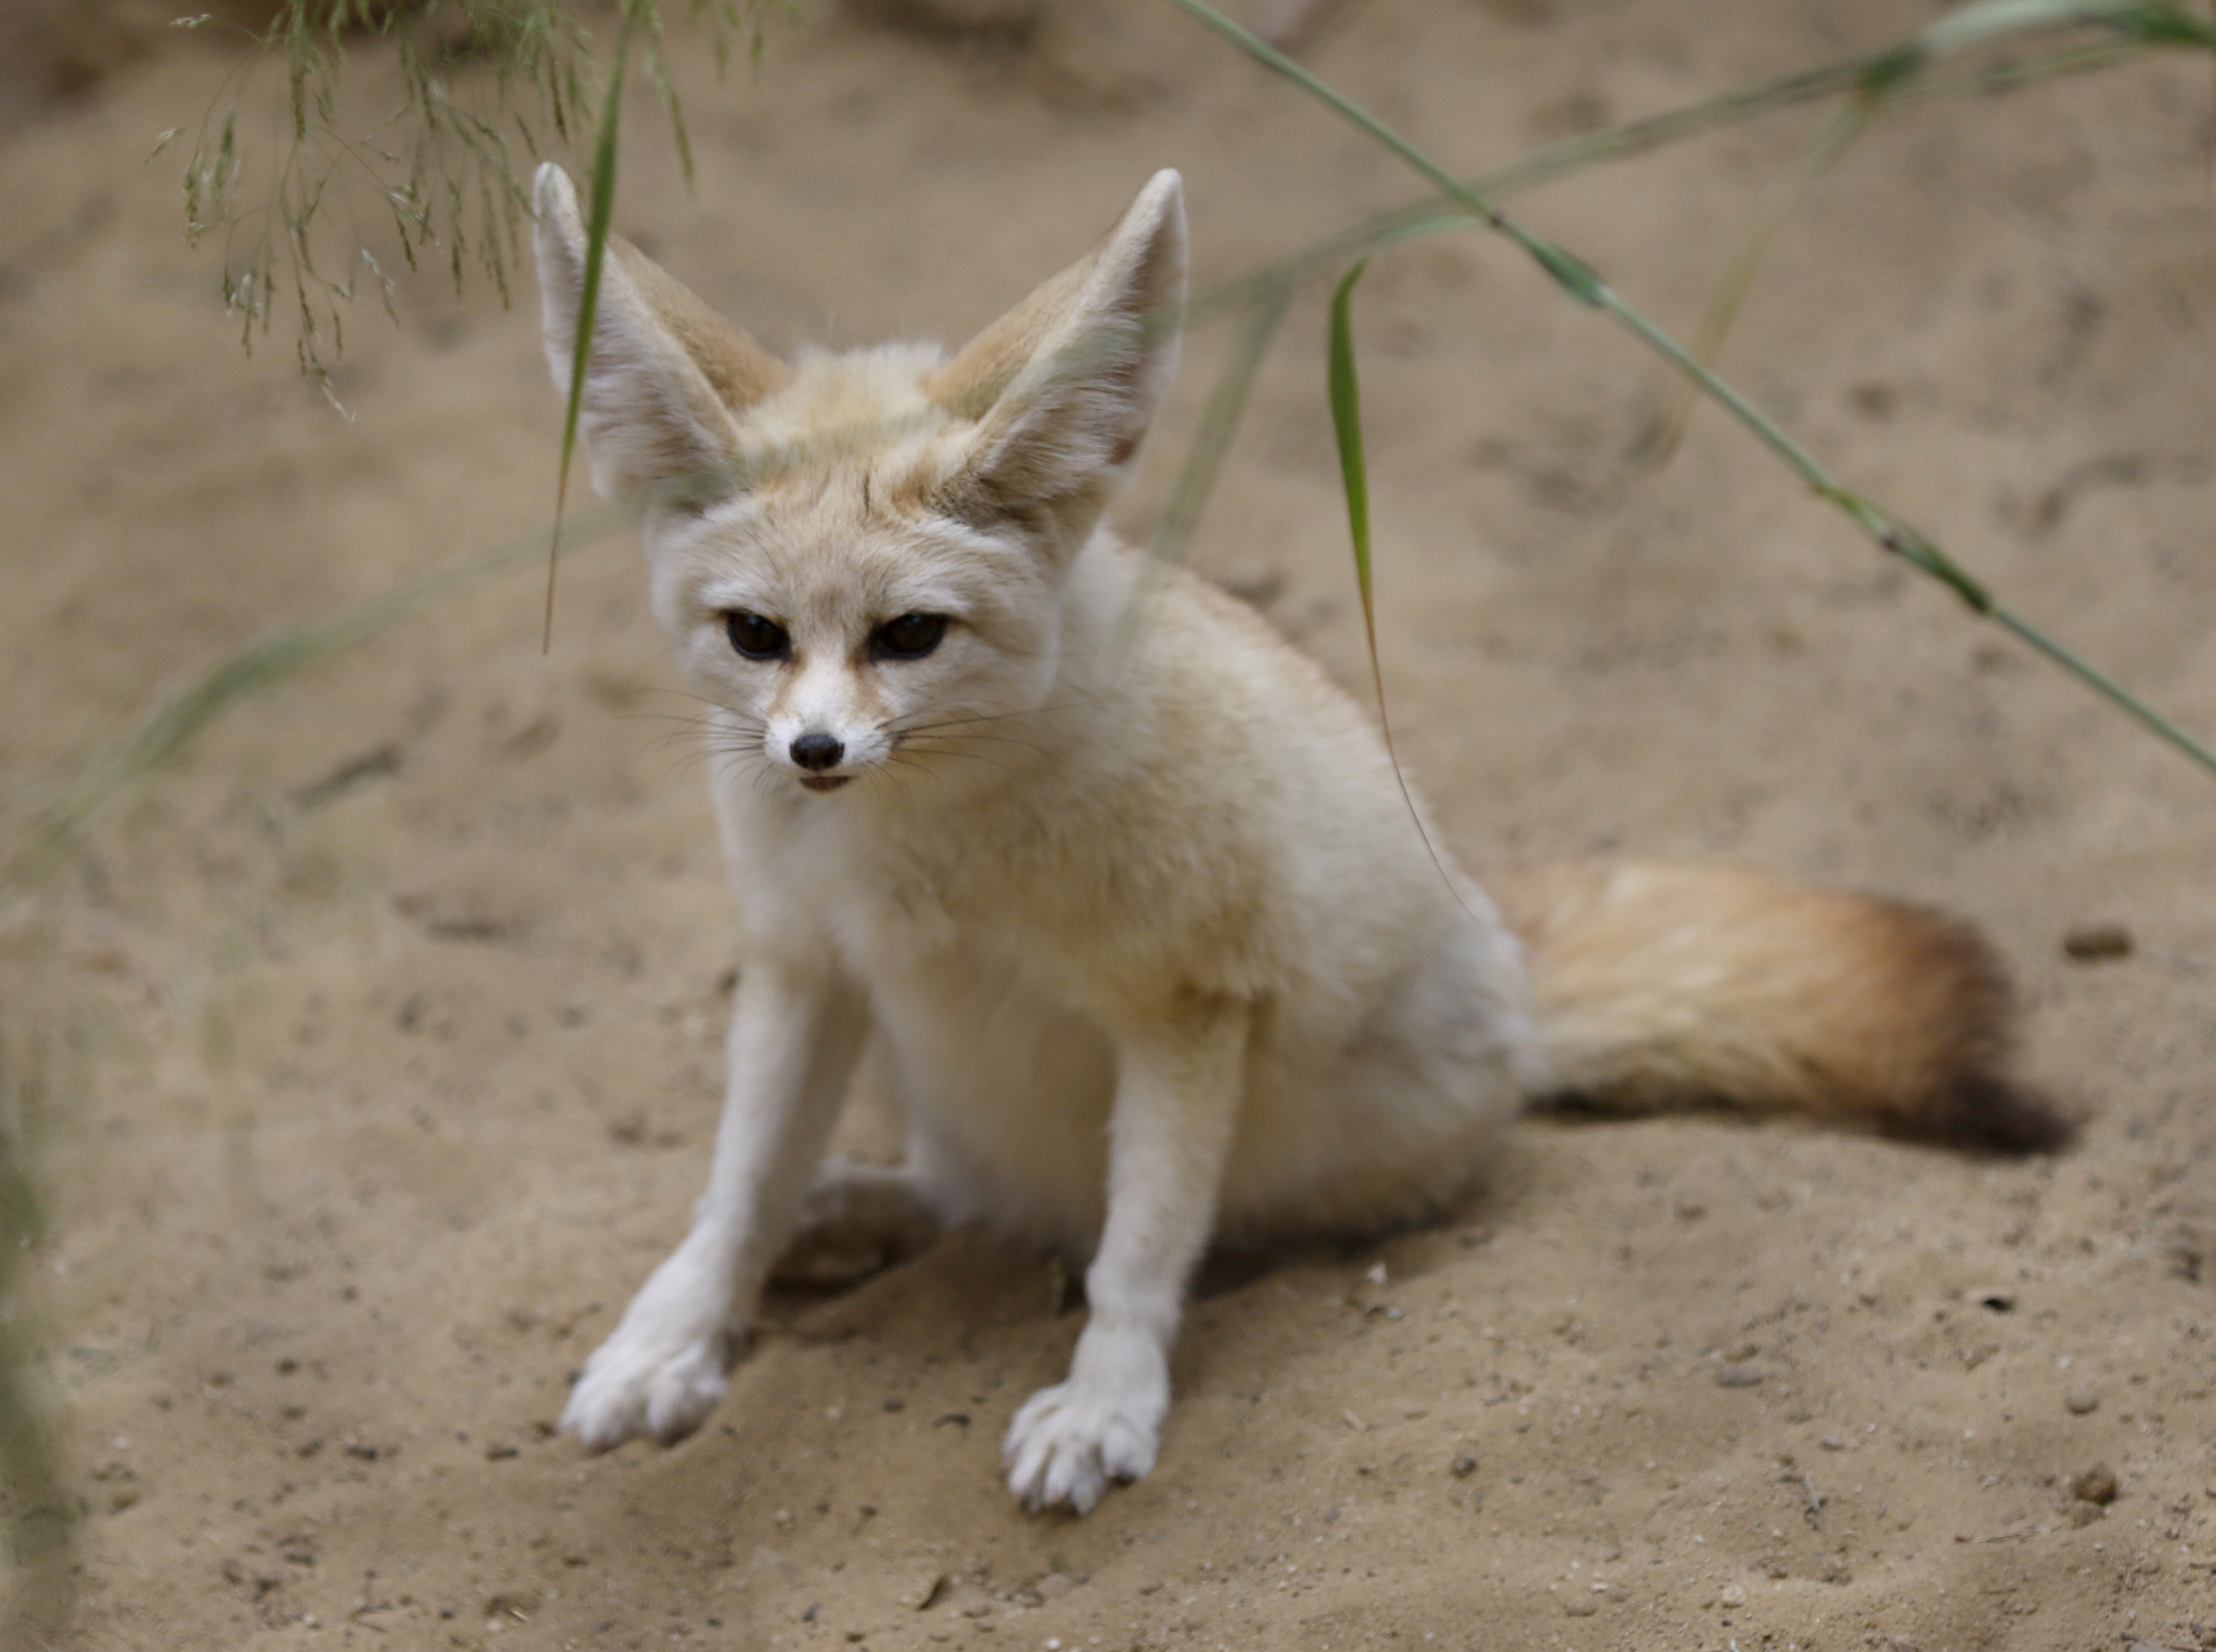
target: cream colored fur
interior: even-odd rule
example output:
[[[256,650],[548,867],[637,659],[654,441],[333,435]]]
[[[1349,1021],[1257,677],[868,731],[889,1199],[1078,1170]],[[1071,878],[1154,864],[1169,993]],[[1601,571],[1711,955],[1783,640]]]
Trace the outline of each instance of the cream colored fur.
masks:
[[[1554,1083],[1515,939],[1474,882],[1450,889],[1407,809],[1378,737],[1356,705],[1246,608],[1189,576],[1154,577],[1099,525],[1173,369],[1185,243],[1179,178],[1160,173],[1096,249],[956,357],[914,345],[776,362],[627,247],[611,259],[584,399],[586,444],[600,487],[639,500],[656,611],[711,716],[716,795],[743,945],[723,1116],[694,1225],[586,1366],[563,1420],[591,1446],[685,1434],[712,1409],[760,1287],[781,1253],[880,1257],[945,1225],[979,1219],[1086,1257],[1090,1315],[1066,1379],[1023,1406],[1006,1436],[1008,1483],[1026,1505],[1090,1508],[1109,1483],[1152,1466],[1169,1399],[1167,1358],[1188,1277],[1210,1240],[1376,1229],[1421,1218],[1463,1191],[1501,1123]],[[865,1042],[885,1053],[910,1134],[897,1171],[824,1163],[825,1145]],[[585,243],[570,183],[545,167],[537,195],[547,352],[557,384],[567,381]],[[1562,1018],[1575,1076],[1620,1074],[1604,1053],[1684,1016],[1665,981]],[[923,652],[887,653],[902,617],[944,636]]]

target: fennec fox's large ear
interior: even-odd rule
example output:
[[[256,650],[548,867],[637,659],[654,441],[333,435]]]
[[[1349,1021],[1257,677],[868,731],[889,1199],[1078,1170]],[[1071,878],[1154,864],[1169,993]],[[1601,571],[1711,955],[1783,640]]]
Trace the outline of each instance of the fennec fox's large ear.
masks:
[[[579,421],[596,488],[609,497],[643,495],[666,504],[726,491],[735,414],[786,383],[791,371],[629,243],[612,235],[607,245]],[[557,391],[569,395],[588,240],[571,181],[557,165],[541,165],[535,179],[535,236],[545,352]]]
[[[984,516],[1047,513],[1062,537],[1082,533],[1125,478],[1177,362],[1186,267],[1186,236],[1180,176],[1166,169],[1151,178],[1117,225],[1083,258],[1048,281],[963,349],[926,386],[934,402],[959,418],[978,421],[972,458],[947,501],[961,514]]]

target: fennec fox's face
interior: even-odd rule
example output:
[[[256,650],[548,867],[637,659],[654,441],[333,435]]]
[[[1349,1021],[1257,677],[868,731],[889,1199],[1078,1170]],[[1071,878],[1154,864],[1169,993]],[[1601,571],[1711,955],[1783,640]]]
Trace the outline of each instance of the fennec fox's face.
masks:
[[[598,488],[642,505],[656,610],[693,686],[723,713],[720,752],[765,788],[824,792],[886,785],[925,768],[952,782],[1003,771],[1021,736],[1005,724],[1046,703],[1057,670],[1064,575],[1123,480],[1174,365],[1185,249],[1180,182],[1159,173],[1102,243],[949,359],[934,346],[897,346],[842,353],[806,351],[791,365],[771,356],[626,243],[610,242],[580,420]],[[586,243],[569,180],[551,164],[538,175],[537,237],[548,361],[567,392]]]

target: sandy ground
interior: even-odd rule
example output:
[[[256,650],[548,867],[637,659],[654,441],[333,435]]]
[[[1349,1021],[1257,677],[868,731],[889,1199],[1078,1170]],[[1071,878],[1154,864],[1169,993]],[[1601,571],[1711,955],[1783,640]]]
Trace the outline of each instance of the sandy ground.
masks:
[[[1184,1335],[1162,1465],[1084,1521],[1024,1516],[997,1483],[998,1438],[1021,1397],[1056,1373],[1080,1322],[1046,1262],[970,1234],[843,1296],[780,1301],[713,1422],[688,1443],[589,1457],[551,1430],[569,1375],[685,1221],[711,1128],[731,954],[706,801],[627,540],[607,537],[568,564],[550,659],[528,575],[445,606],[252,703],[104,815],[77,856],[0,926],[0,1029],[12,1130],[36,1142],[52,1219],[27,1298],[81,1507],[76,1647],[1132,1648],[1956,1649],[2216,1644],[2210,967],[2216,963],[2216,789],[1948,597],[1877,556],[1712,415],[1663,472],[1641,460],[1670,398],[1656,371],[1499,245],[1463,237],[1382,259],[1360,300],[1390,687],[1408,765],[1472,863],[1605,851],[1721,857],[1946,903],[1988,926],[2021,977],[2028,1073],[2087,1121],[2080,1145],[2053,1162],[1980,1162],[1907,1144],[1719,1118],[1521,1127],[1461,1220],[1371,1248],[1218,1271]],[[1,753],[18,826],[38,783],[245,640],[541,522],[557,427],[529,313],[409,284],[398,329],[359,315],[330,411],[276,341],[243,360],[151,141],[201,109],[229,58],[204,34],[126,54],[0,145]],[[1817,450],[2188,722],[2216,728],[2210,519],[2216,250],[2207,66],[2176,61],[1889,119],[1782,234],[1725,365]],[[752,79],[695,88],[696,196],[642,118],[619,221],[773,346],[973,329],[1088,241],[1157,164],[1185,169],[1202,278],[1228,274],[1408,193],[1395,165],[1161,9],[1131,4],[1025,40],[910,33],[813,0]],[[1309,44],[1309,61],[1440,151],[1472,166],[1908,30],[1929,6],[1739,0],[1348,0]],[[1307,294],[1272,361],[1196,554],[1349,680],[1363,670],[1321,392],[1321,300]],[[1800,114],[1546,192],[1527,209],[1678,329],[1819,119]],[[1150,522],[1222,339],[1205,334],[1127,519]],[[2129,926],[2130,956],[2073,963],[2059,942],[2094,921]],[[2105,1465],[2112,1502],[2073,1489]]]

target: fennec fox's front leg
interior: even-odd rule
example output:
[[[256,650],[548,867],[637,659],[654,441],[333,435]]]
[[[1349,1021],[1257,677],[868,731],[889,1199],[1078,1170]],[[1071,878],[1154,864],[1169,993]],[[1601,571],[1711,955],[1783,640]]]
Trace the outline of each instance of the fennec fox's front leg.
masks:
[[[634,1298],[614,1333],[590,1358],[566,1405],[562,1422],[589,1446],[603,1450],[642,1432],[671,1441],[697,1428],[724,1393],[734,1340],[790,1230],[825,1147],[867,1029],[865,998],[832,966],[752,963],[742,976],[727,1045],[728,1081],[707,1189],[696,1205],[692,1230]]]
[[[1250,1011],[1245,1004],[1218,998],[1185,1003],[1162,1021],[1116,1035],[1118,1077],[1111,1115],[1107,1213],[1099,1247],[1086,1277],[1090,1313],[1066,1381],[1034,1394],[1014,1418],[1003,1450],[1011,1489],[1028,1508],[1066,1505],[1081,1514],[1096,1505],[1111,1480],[1136,1480],[1153,1467],[1169,1401],[1168,1353],[1180,1317],[1184,1289],[1207,1244],[1241,1090]]]

